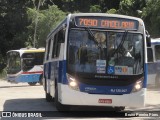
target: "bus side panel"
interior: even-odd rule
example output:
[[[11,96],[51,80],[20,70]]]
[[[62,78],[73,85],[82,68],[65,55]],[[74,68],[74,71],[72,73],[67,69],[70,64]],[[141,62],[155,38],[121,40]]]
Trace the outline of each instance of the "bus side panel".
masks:
[[[58,60],[56,61],[49,62],[44,64],[44,77],[47,81],[47,79],[50,80],[56,79],[58,83],[60,83],[67,84],[66,75],[66,61],[65,60],[59,61]]]
[[[148,64],[145,63],[144,65],[144,69],[145,73],[144,71],[144,77],[143,86],[141,87],[146,88],[147,86],[147,82],[148,78],[147,74],[148,76]]]
[[[44,68],[44,77],[47,83],[46,82],[47,86],[47,93],[48,93],[52,94],[50,95],[54,97],[55,89],[55,84],[62,83],[60,84],[65,84],[67,83],[66,78],[66,61],[61,61],[55,60],[57,61],[53,61],[51,62],[45,63]],[[56,82],[58,83],[55,83]],[[60,87],[59,88],[60,90]]]
[[[151,85],[155,85],[155,81],[156,77],[160,72],[160,62],[156,62],[154,63],[148,63],[148,84]]]
[[[58,61],[54,61],[50,62],[50,72],[51,70],[50,75],[50,79],[47,79],[49,83],[48,86],[49,84],[49,92],[52,97],[56,96],[55,95],[55,82],[58,78],[58,72],[57,72],[59,68],[58,65],[59,67]]]
[[[44,78],[47,79],[45,80],[50,79],[51,69],[51,63],[49,62],[47,63],[45,63],[44,66]]]
[[[148,63],[148,74],[156,74],[157,72],[157,63]]]
[[[58,83],[67,84],[68,84],[68,82],[66,76],[66,60],[62,60],[64,61],[60,61],[59,64],[59,72],[58,70],[59,74],[57,75],[59,75],[58,79],[59,77],[58,82]]]
[[[43,72],[41,67],[37,66],[39,67],[35,67],[40,69],[35,70],[37,69],[34,68],[31,70],[27,72],[20,71],[19,73],[13,75],[12,73],[12,75],[8,74],[7,77],[7,79],[11,82],[39,82],[40,78],[40,76],[41,76]]]
[[[44,69],[43,73],[44,71],[44,76],[45,86],[43,87],[47,87],[45,89],[47,93],[50,93],[50,82],[51,68],[51,63],[50,62],[46,62],[44,65]]]
[[[18,76],[17,75],[16,82],[39,82],[40,76],[42,74],[23,74]]]

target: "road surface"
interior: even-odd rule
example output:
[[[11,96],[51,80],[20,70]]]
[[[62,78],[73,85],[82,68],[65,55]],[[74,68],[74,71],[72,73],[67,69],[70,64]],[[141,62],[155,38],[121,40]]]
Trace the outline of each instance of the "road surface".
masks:
[[[52,111],[47,113],[49,116],[53,116],[55,115],[59,117],[65,117],[66,115],[65,113],[61,113],[57,112],[53,102],[50,103],[46,102],[45,97],[44,91],[42,86],[38,84],[35,86],[30,86],[26,83],[20,83],[16,84],[8,83],[8,82],[4,80],[0,80],[0,111],[34,111],[38,112],[45,111]],[[151,87],[148,87],[146,99],[146,106],[142,108],[127,108],[125,109],[126,113],[128,111],[160,111],[160,92],[160,88],[154,88],[154,86],[149,86]],[[99,120],[100,119],[105,118],[105,119],[109,117],[107,113],[106,115],[107,112],[103,113],[97,113],[93,115],[93,113],[92,112],[92,116],[89,112],[85,114],[84,113],[80,113],[76,116],[86,118],[86,116],[91,118],[95,117]],[[113,109],[110,108],[101,108],[104,109],[109,112],[109,111]],[[95,110],[102,109],[100,108],[92,108],[88,108],[92,110],[95,109]],[[67,114],[67,115],[72,116],[72,113]],[[82,112],[83,110],[83,109],[87,110],[85,109],[87,108],[82,108]],[[159,113],[158,112],[160,118],[160,112]],[[132,119],[135,117],[131,116],[133,117]],[[114,114],[116,113],[111,113]],[[117,113],[120,114],[122,113]]]

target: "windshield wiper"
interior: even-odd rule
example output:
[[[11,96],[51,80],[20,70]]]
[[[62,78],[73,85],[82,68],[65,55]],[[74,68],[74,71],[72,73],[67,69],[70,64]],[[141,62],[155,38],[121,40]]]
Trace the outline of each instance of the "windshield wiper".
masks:
[[[93,33],[90,29],[89,27],[85,27],[86,29],[93,39],[91,39],[97,46],[98,47],[100,51],[100,55],[99,58],[102,59],[104,55],[104,50],[101,43],[98,43],[94,35],[93,34]]]
[[[98,42],[97,42],[95,37],[89,27],[85,27],[85,28],[91,36],[93,39],[90,39],[95,43],[97,43],[95,44],[99,47],[98,48],[102,49],[101,43],[100,45]]]
[[[113,56],[118,52],[119,52],[120,49],[122,49],[122,45],[123,45],[128,32],[126,29],[125,32],[122,37],[122,39],[120,43],[117,48],[117,50],[116,48],[111,56]]]

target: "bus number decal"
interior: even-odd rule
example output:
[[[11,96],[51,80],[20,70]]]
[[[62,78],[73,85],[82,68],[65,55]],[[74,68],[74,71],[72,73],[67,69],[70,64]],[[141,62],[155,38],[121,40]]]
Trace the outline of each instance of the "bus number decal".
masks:
[[[78,20],[80,20],[79,24],[81,25],[79,26],[97,26],[98,25],[98,21],[95,19],[86,19],[81,18]]]

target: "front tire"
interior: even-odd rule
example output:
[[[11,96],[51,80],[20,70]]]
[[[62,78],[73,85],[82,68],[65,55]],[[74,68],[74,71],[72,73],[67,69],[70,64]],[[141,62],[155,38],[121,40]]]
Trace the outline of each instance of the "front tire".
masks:
[[[29,82],[27,83],[31,86],[35,86],[37,82]]]
[[[49,102],[51,102],[53,99],[51,95],[50,94],[50,93],[45,92],[46,97],[46,101]]]
[[[61,112],[68,111],[70,111],[70,106],[61,104],[58,100],[58,88],[56,86],[55,97],[55,105],[57,110]]]

